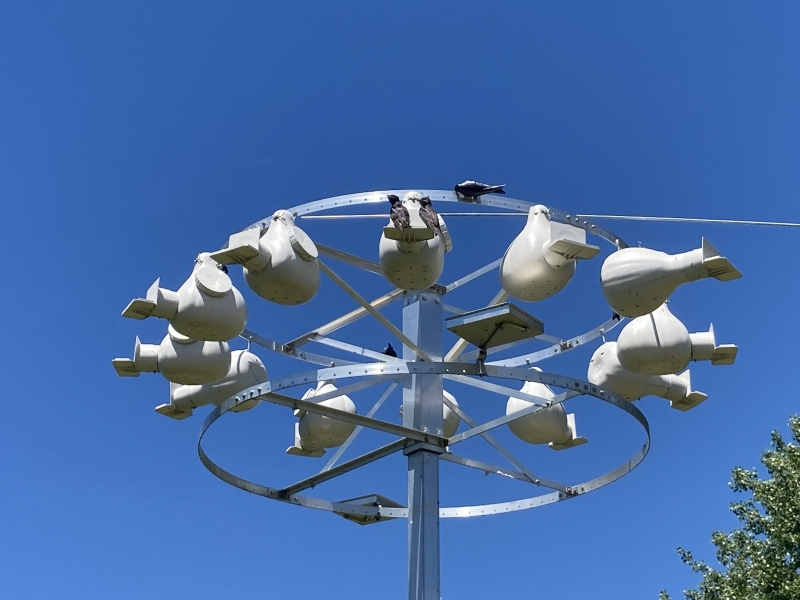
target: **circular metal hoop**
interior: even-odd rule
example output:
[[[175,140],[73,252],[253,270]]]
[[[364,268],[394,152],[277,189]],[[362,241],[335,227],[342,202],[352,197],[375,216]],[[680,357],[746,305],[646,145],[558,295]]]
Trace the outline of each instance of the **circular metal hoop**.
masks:
[[[387,195],[392,194],[401,197],[410,192],[418,192],[437,202],[451,202],[471,206],[490,206],[526,214],[535,203],[508,197],[490,194],[476,198],[474,202],[461,200],[453,191],[441,190],[421,190],[403,189],[401,190],[387,190],[350,194],[332,197],[306,203],[287,209],[295,216],[311,215],[322,211],[364,204],[384,203],[388,202]],[[629,245],[617,235],[586,218],[579,218],[573,214],[558,209],[547,207],[552,220],[584,229],[589,233],[599,236],[619,248],[625,248]],[[252,224],[247,229],[256,227],[263,228],[267,226],[271,218],[269,216]]]
[[[250,388],[227,400],[217,407],[206,417],[201,428],[197,445],[198,454],[205,467],[213,474],[227,483],[251,493],[288,503],[353,516],[369,517],[373,519],[408,518],[408,508],[369,506],[347,502],[335,502],[295,494],[287,495],[280,489],[262,485],[241,478],[223,469],[210,459],[202,447],[203,437],[212,424],[224,414],[240,404],[254,400],[273,401],[270,395],[296,386],[310,384],[328,379],[346,379],[358,377],[394,377],[418,374],[445,375],[461,377],[482,375],[474,363],[424,362],[394,362],[390,363],[373,363],[321,369],[279,379]],[[650,449],[650,428],[645,416],[629,401],[584,381],[560,375],[526,369],[485,365],[485,377],[537,382],[588,395],[615,406],[633,417],[645,431],[646,441],[634,456],[617,468],[591,480],[568,487],[565,491],[558,491],[523,499],[482,505],[447,507],[440,508],[440,518],[447,518],[491,515],[529,509],[565,500],[590,492],[615,481],[631,471],[644,459]]]
[[[419,192],[437,202],[447,202],[470,206],[489,206],[525,214],[536,204],[531,202],[504,196],[491,194],[479,197],[472,201],[466,201],[459,198],[455,192],[446,190],[426,190],[398,189],[356,193],[326,198],[298,205],[288,209],[296,218],[328,210],[368,204],[387,203],[390,193],[401,197],[410,192]],[[613,318],[586,332],[564,340],[540,351],[502,362],[503,366],[517,366],[523,364],[531,364],[573,349],[600,337],[621,323],[622,318]],[[629,246],[622,238],[587,218],[579,218],[573,214],[556,208],[548,207],[548,214],[552,220],[584,229],[588,233],[600,237],[619,249]],[[265,229],[272,218],[268,216],[250,225],[246,229],[258,228]],[[473,354],[466,354],[462,358],[471,358]]]
[[[646,441],[638,452],[622,465],[598,477],[573,486],[562,486],[553,492],[518,500],[479,505],[444,507],[439,510],[440,518],[447,518],[490,515],[529,509],[573,498],[609,484],[633,470],[646,456],[650,447],[650,430],[646,418],[631,402],[582,380],[528,369],[531,364],[582,345],[602,335],[620,323],[621,319],[616,317],[587,332],[534,353],[484,365],[480,372],[476,364],[464,362],[407,362],[399,361],[349,364],[288,376],[250,388],[226,400],[209,414],[202,424],[197,445],[198,454],[205,467],[223,481],[248,492],[284,502],[336,513],[345,516],[369,518],[375,520],[408,517],[408,508],[376,505],[367,506],[353,502],[336,502],[305,496],[245,480],[223,469],[208,457],[202,446],[205,433],[222,415],[245,402],[260,399],[299,409],[298,400],[278,394],[281,390],[331,379],[369,378],[396,379],[416,374],[441,375],[455,379],[475,376],[542,383],[596,398],[614,406],[632,416],[645,429]],[[405,189],[358,193],[332,197],[295,206],[288,210],[297,218],[323,211],[365,204],[385,203],[389,194],[402,196],[409,192],[419,192],[437,202],[453,202],[465,205],[489,206],[526,214],[535,203],[497,195],[488,195],[476,198],[474,202],[462,200],[453,191]],[[551,220],[581,228],[619,248],[628,246],[621,238],[590,220],[553,208],[547,208]],[[438,445],[442,454],[449,455],[449,441],[435,435],[415,431],[413,439],[406,437],[403,443],[430,442]],[[267,228],[271,217],[266,217],[247,228]],[[442,289],[449,291],[472,280],[468,277]],[[315,362],[300,351],[295,357]],[[526,481],[538,484],[540,480],[527,477]],[[282,351],[274,342],[269,349]],[[299,488],[308,489],[313,483]]]

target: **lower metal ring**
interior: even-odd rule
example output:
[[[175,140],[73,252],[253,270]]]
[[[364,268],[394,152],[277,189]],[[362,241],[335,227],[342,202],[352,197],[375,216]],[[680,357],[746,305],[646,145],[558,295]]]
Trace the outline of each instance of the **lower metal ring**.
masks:
[[[279,489],[266,486],[243,479],[223,469],[208,457],[202,447],[203,437],[212,424],[224,414],[240,404],[253,400],[270,401],[270,394],[293,387],[331,379],[345,379],[359,377],[399,376],[418,374],[439,374],[454,377],[482,375],[474,363],[430,362],[394,362],[390,363],[371,363],[328,368],[293,375],[252,387],[224,401],[207,416],[200,429],[197,445],[197,450],[201,461],[210,472],[227,483],[247,492],[288,503],[354,517],[366,517],[376,520],[408,517],[408,508],[402,507],[366,506],[349,502],[336,502],[299,495],[284,496]],[[650,427],[645,415],[629,401],[585,381],[560,375],[521,368],[507,367],[486,364],[484,368],[486,377],[543,383],[597,398],[626,412],[639,422],[646,434],[646,440],[642,447],[633,457],[617,468],[591,480],[570,486],[566,492],[559,491],[523,499],[479,505],[440,507],[440,518],[448,518],[495,515],[534,508],[573,498],[598,489],[615,481],[630,472],[643,461],[650,448]]]

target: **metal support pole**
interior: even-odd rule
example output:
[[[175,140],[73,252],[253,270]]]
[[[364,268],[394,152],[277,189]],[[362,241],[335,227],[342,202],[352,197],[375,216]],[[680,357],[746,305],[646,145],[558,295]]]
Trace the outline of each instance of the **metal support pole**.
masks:
[[[427,444],[415,444],[405,451],[408,457],[408,515],[409,535],[408,548],[409,600],[440,600],[439,485],[439,450]],[[403,311],[403,333],[421,350],[434,361],[442,361],[443,328],[441,295],[426,290],[409,294],[406,298]],[[441,436],[443,432],[443,377],[439,375],[413,375],[405,380],[403,394],[403,426]],[[410,348],[404,345],[403,356],[406,361],[419,360],[418,355]]]

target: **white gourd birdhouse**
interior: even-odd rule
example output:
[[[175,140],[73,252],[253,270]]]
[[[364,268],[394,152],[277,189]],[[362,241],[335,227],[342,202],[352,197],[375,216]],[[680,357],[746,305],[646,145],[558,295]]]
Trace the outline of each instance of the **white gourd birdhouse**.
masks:
[[[132,300],[122,314],[125,318],[142,319],[152,316],[167,319],[175,331],[194,340],[223,341],[236,337],[243,331],[247,321],[247,309],[242,295],[233,285],[228,275],[220,269],[219,264],[211,258],[209,253],[202,253],[196,258],[193,273],[177,291],[160,288],[160,278],[148,289],[146,297]]]
[[[299,421],[295,425],[295,444],[286,450],[286,454],[315,457],[320,457],[325,453],[325,449],[340,446],[349,436],[355,428],[354,424],[330,417],[298,410],[294,414],[299,417]],[[356,407],[352,400],[346,395],[340,395],[318,402],[319,404],[347,412],[351,414],[356,414]],[[337,390],[333,380],[318,382],[317,388],[313,390],[309,389],[301,399],[316,402],[315,398],[333,392]]]
[[[460,424],[461,419],[458,414],[445,403],[443,406],[443,437],[448,438],[452,437],[456,432]],[[443,394],[451,403],[457,407],[459,405],[454,396],[446,390],[443,390]]]
[[[687,252],[673,255],[645,248],[626,248],[613,253],[605,260],[601,270],[601,284],[603,293],[609,305],[618,314],[628,317],[638,317],[652,312],[665,302],[678,286],[687,282],[712,277],[724,282],[742,277],[741,273],[708,242],[703,237],[701,248]]]
[[[561,450],[584,444],[588,440],[577,435],[575,417],[573,413],[567,414],[561,402],[550,407],[541,409],[533,413],[509,422],[508,427],[514,435],[523,441],[532,444],[547,444],[550,449]],[[520,391],[540,398],[542,404],[554,400],[555,394],[547,385],[537,382],[526,382]],[[521,398],[509,397],[506,408],[506,415],[510,415],[533,405],[533,402]],[[532,367],[538,371],[542,369]]]
[[[650,314],[635,318],[622,329],[617,341],[617,356],[620,363],[625,369],[635,373],[661,375],[678,373],[686,368],[690,361],[707,360],[716,365],[733,364],[738,348],[734,345],[717,346],[712,325],[708,332],[689,333],[685,325],[671,313],[666,303]]]
[[[629,371],[621,365],[617,356],[617,342],[607,342],[598,348],[592,356],[589,366],[587,376],[589,382],[619,395],[628,400],[636,400],[648,395],[658,396],[670,400],[670,406],[676,410],[686,411],[696,406],[707,399],[707,395],[691,389],[690,373],[688,370],[678,375],[673,374],[663,375],[645,375]]]
[[[283,305],[297,305],[310,301],[317,293],[320,283],[318,251],[310,237],[295,224],[293,215],[287,210],[278,210],[273,215],[264,233],[256,227],[230,236],[228,247],[212,254],[214,258],[224,264],[242,264],[246,283],[257,294],[267,300]]]
[[[500,279],[503,289],[512,297],[525,301],[538,301],[543,300],[561,291],[571,279],[575,271],[577,259],[590,259],[601,251],[598,247],[586,244],[586,232],[580,228],[551,221],[546,206],[537,205],[530,208],[527,222],[523,230],[514,240],[508,248],[503,258],[500,268]]]
[[[153,344],[142,344],[137,336],[133,359],[114,359],[112,363],[120,376],[137,376],[143,372],[161,373],[164,378],[171,382],[179,384],[200,384],[209,383],[219,380],[228,372],[231,358],[231,351],[227,342],[194,340],[179,333],[170,325],[167,334],[159,345]]]
[[[418,201],[424,196],[418,192],[408,192],[401,201],[408,211],[411,226],[402,232],[394,227],[390,219],[379,242],[379,258],[383,273],[389,282],[397,288],[408,290],[418,290],[425,289],[435,284],[444,269],[444,253],[452,248],[452,242],[443,219],[439,215],[439,224],[442,230],[442,236],[436,234],[426,227],[419,215],[420,205]]]
[[[155,410],[161,414],[177,419],[182,419],[191,416],[195,408],[206,405],[212,405],[219,406],[222,402],[248,388],[266,382],[268,378],[268,373],[261,360],[254,354],[245,350],[238,350],[231,353],[230,366],[226,375],[221,379],[212,383],[201,385],[175,385],[171,386],[169,403],[158,406]],[[236,406],[232,411],[240,412],[251,409],[258,404],[259,400],[249,400]]]

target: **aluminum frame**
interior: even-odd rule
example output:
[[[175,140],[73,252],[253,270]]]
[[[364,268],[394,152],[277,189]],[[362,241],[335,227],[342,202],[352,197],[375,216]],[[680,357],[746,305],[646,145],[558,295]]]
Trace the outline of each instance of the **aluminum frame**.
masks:
[[[248,331],[241,336],[270,350],[329,367],[267,382],[234,395],[212,411],[203,422],[197,444],[198,455],[206,468],[221,480],[252,493],[289,503],[329,511],[364,522],[403,517],[409,520],[409,599],[414,600],[439,600],[439,519],[496,514],[533,508],[568,499],[607,485],[634,469],[646,456],[650,446],[650,428],[643,414],[628,401],[581,380],[516,367],[541,360],[591,341],[617,324],[605,324],[571,340],[540,339],[556,343],[545,350],[489,364],[456,362],[469,345],[460,339],[442,359],[441,328],[431,337],[429,324],[441,325],[443,305],[440,296],[463,286],[500,266],[500,258],[445,286],[436,284],[428,290],[437,301],[424,311],[425,292],[412,295],[396,289],[369,303],[320,260],[321,269],[362,306],[283,345]],[[520,397],[521,392],[483,380],[472,380],[474,376],[526,381],[536,381],[568,390],[546,405],[583,393],[611,404],[634,417],[644,428],[647,439],[639,452],[617,469],[573,487],[539,478],[489,435],[489,430],[545,408],[539,402],[519,412],[478,424],[442,395],[442,379],[454,379],[491,392]],[[214,422],[241,403],[262,400],[354,423],[358,426],[319,473],[280,490],[241,479],[215,464],[202,449],[203,436]],[[408,455],[409,507],[366,505],[355,500],[335,502],[302,496],[298,493],[401,450]],[[474,506],[439,507],[439,459],[556,490],[550,493],[524,499]],[[401,196],[411,191],[419,191],[436,201],[510,209],[511,215],[528,213],[533,203],[492,194],[464,202],[454,192],[437,190],[392,190],[339,196],[299,205],[289,210],[298,218],[321,211],[350,206],[385,202],[389,193]],[[388,379],[395,381],[365,417],[319,405],[320,396],[309,402],[286,396],[280,391],[308,383],[359,377],[368,378],[343,387],[334,394],[364,389]],[[403,361],[389,360],[363,348],[326,337],[332,332],[357,320],[369,313],[404,343]],[[516,471],[452,454],[447,446],[480,435],[513,465]],[[364,426],[401,437],[396,441],[339,465],[333,466]],[[620,248],[628,247],[619,237],[583,217],[548,208],[551,220],[580,227]],[[399,426],[372,418],[398,384],[403,384],[404,424]],[[377,363],[356,363],[298,350],[312,340],[364,357],[375,359]],[[380,264],[319,244],[320,254],[372,273],[381,273]],[[448,440],[442,437],[442,403],[448,404],[471,429]],[[379,313],[378,309],[406,296],[402,332]],[[250,227],[268,227],[269,217]],[[506,299],[502,290],[491,304]],[[412,353],[425,362],[409,362]],[[517,344],[505,344],[495,350],[509,349]],[[522,393],[524,397],[536,403],[537,397]]]

